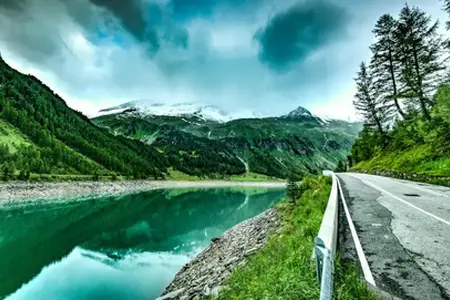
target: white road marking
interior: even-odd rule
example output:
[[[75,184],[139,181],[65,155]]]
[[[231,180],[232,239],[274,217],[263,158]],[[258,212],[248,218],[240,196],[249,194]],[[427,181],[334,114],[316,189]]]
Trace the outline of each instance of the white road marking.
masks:
[[[359,179],[365,184],[393,198],[398,200],[407,205],[431,217],[445,224],[450,226],[450,222],[443,219],[429,212],[422,209],[395,195],[374,184],[367,181],[363,179],[356,177],[358,176],[350,175]]]
[[[346,216],[355,246],[357,253],[365,279],[367,282],[376,287],[376,285],[366,257],[363,250],[358,236],[354,225],[352,220],[343,194],[341,185],[338,177],[336,176],[337,181],[341,198]]]

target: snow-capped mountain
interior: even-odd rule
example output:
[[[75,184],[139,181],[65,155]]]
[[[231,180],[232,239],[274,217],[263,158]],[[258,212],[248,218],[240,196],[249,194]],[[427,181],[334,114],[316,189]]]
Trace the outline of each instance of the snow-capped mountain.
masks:
[[[286,115],[284,116],[287,117],[291,117],[289,118],[296,117],[313,117],[313,116],[310,111],[301,106],[300,106]]]
[[[106,115],[118,114],[123,112],[130,111],[145,116],[176,116],[188,118],[195,117],[205,121],[210,121],[222,123],[238,119],[260,119],[268,117],[278,117],[276,116],[272,116],[255,111],[242,111],[230,113],[223,110],[213,105],[193,102],[191,103],[178,103],[174,104],[160,103],[153,103],[147,100],[140,100],[129,102],[116,106],[100,110],[95,117]],[[323,125],[329,124],[334,119],[329,117],[315,115],[301,105],[287,114],[280,116],[282,118],[314,118]]]
[[[157,103],[151,103],[145,100],[139,100],[125,103],[114,107],[100,110],[97,116],[120,113],[132,109],[144,115],[168,116],[197,117],[206,121],[227,122],[234,118],[224,111],[217,107],[212,105],[200,103],[179,103],[175,104]]]

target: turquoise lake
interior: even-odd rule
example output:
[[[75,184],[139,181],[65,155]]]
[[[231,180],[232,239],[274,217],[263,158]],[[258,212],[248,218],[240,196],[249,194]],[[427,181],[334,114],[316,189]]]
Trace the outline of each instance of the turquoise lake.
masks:
[[[174,189],[158,190],[118,196],[107,196],[62,202],[40,201],[36,204],[0,209],[0,298],[20,300],[61,299],[153,299],[159,296],[182,266],[210,244],[211,240],[235,225],[262,212],[279,201],[284,195],[284,189],[233,189],[222,188],[218,189]]]

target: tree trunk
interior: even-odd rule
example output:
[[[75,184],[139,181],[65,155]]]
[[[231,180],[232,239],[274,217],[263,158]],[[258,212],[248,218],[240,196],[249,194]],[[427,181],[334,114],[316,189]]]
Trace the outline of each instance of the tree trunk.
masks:
[[[423,96],[419,98],[420,102],[421,109],[423,113],[425,118],[429,121],[431,120],[431,116],[427,108],[426,109],[426,104],[427,98],[426,100]]]
[[[419,95],[420,107],[425,118],[429,121],[431,120],[431,117],[426,106],[427,99],[424,96],[422,82],[422,76],[421,76],[417,53],[415,46],[413,46],[413,53],[415,69],[417,77],[417,84]]]
[[[397,110],[404,120],[405,118],[405,114],[403,110],[401,108],[399,104],[397,96],[398,96],[397,87],[396,82],[394,69],[393,62],[393,57],[391,48],[389,46],[389,59],[391,78],[392,82],[394,91],[393,92],[393,100]]]

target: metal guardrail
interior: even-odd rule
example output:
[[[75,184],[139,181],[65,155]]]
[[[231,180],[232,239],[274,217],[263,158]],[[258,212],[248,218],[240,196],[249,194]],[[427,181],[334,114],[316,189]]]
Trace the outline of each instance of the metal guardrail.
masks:
[[[320,300],[331,300],[333,295],[333,285],[334,263],[336,251],[337,241],[338,215],[338,184],[336,175],[330,171],[324,171],[322,175],[331,176],[332,178],[332,188],[326,209],[322,221],[319,232],[314,242],[314,250],[316,261],[317,276],[321,286],[320,295]]]

